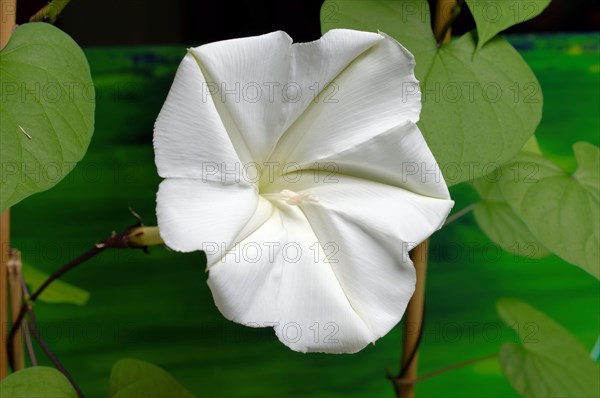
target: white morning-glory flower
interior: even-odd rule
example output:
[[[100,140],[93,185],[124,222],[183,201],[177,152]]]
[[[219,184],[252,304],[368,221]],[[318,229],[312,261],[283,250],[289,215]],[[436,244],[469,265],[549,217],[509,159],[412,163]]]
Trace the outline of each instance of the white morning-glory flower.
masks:
[[[453,204],[436,162],[416,125],[421,107],[412,54],[387,35],[348,30],[332,30],[315,42],[295,45],[285,32],[213,43],[190,49],[181,64],[172,87],[155,126],[154,144],[158,171],[163,180],[157,195],[157,217],[162,237],[168,246],[182,252],[205,250],[208,261],[208,282],[219,310],[230,320],[254,327],[272,326],[280,340],[295,351],[356,352],[387,333],[401,318],[415,287],[415,270],[406,253],[441,227]]]

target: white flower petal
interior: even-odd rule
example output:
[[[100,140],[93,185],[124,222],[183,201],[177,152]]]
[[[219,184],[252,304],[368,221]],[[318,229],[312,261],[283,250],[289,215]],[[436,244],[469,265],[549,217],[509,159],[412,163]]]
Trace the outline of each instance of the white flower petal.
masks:
[[[298,165],[305,169],[315,169],[331,173],[330,179],[335,179],[337,174],[353,176],[402,188],[422,195],[444,199],[450,199],[448,189],[438,165],[416,124],[409,122],[396,126],[363,142],[358,142],[353,146],[345,150],[319,158],[315,158],[309,163]]]
[[[303,164],[349,149],[375,136],[407,122],[417,123],[421,106],[421,96],[414,73],[414,59],[410,53],[397,42],[387,36],[356,58],[333,82],[337,90],[330,99],[322,98],[310,106],[283,135],[270,159],[281,163],[292,162]]]
[[[222,41],[208,44],[190,50],[205,73],[213,94],[214,101],[238,154],[244,163],[263,160],[275,143],[286,120],[286,105],[281,99],[281,88],[288,80],[290,67],[292,39],[284,32],[279,31],[259,36]]]
[[[213,98],[238,153],[244,162],[252,161],[265,162],[282,134],[309,105],[315,98],[346,66],[367,49],[383,39],[379,34],[340,29],[330,31],[319,40],[309,43],[292,44],[291,38],[282,31],[255,37],[223,41],[190,49],[205,72],[213,93]]]
[[[275,326],[275,331],[282,342],[297,351],[340,352],[355,352],[384,335],[400,321],[414,289],[415,271],[407,252],[441,226],[452,206],[453,201],[422,196],[396,187],[348,177],[340,177],[338,183],[314,185],[311,178],[292,187],[318,197],[318,202],[308,201],[297,206],[287,205],[284,199],[275,201],[277,208],[270,219],[253,234],[249,236],[210,270],[209,283],[217,306],[228,319],[251,326]]]
[[[305,190],[318,197],[318,202],[307,202],[300,205],[321,243],[332,242],[339,249],[335,255],[339,262],[330,264],[353,308],[370,328],[375,338],[383,336],[400,320],[414,289],[414,269],[407,252],[440,228],[453,205],[453,201],[427,197],[387,185],[346,177],[340,177],[337,184],[323,184]]]
[[[315,235],[305,217],[297,207],[282,205],[264,225],[242,242],[224,258],[224,262],[215,264],[209,271],[209,284],[216,304],[226,318],[253,327],[273,327],[280,340],[294,350],[302,352],[326,352],[337,353],[358,351],[375,339],[368,327],[353,309]],[[407,285],[415,282],[407,279]]]
[[[261,226],[246,238],[234,244],[232,250],[209,268],[208,284],[212,292],[216,304],[225,317],[241,324],[259,327],[264,327],[278,319],[277,310],[277,297],[281,282],[282,267],[283,259],[280,254],[281,248],[287,240],[287,234],[283,228],[281,217],[278,211],[273,211],[269,219]]]
[[[317,174],[303,172],[302,178],[294,183],[288,183],[287,188],[293,190],[298,194],[309,193],[318,198],[317,202],[308,201],[299,205],[307,215],[312,225],[313,221],[312,216],[319,216],[322,220],[326,220],[325,214],[334,213],[345,219],[351,220],[376,236],[383,239],[387,237],[397,242],[404,242],[411,249],[424,240],[441,227],[454,204],[453,200],[442,198],[436,198],[420,195],[405,189],[368,180],[344,175],[337,175],[329,176],[325,173]],[[315,183],[316,178],[320,183]]]
[[[373,231],[369,226],[365,226],[342,214],[333,212],[304,210],[320,242],[327,250],[331,267],[341,288],[346,296],[353,310],[369,329],[372,342],[388,333],[401,319],[415,288],[416,277],[414,265],[408,256],[409,245],[390,237],[379,231]]]
[[[227,249],[246,225],[253,215],[257,207],[258,195],[254,186],[235,184],[224,184],[217,182],[204,182],[194,179],[178,179],[170,178],[161,182],[157,196],[157,217],[161,235],[166,245],[175,250],[185,252],[201,250],[206,251],[209,263],[218,255],[219,251],[213,250],[216,246],[221,248],[220,252]],[[210,253],[215,252],[214,256]]]
[[[292,46],[292,62],[289,80],[301,88],[302,94],[297,101],[288,102],[289,112],[284,129],[287,129],[310,104],[315,101],[321,102],[327,101],[336,88],[331,84],[340,73],[361,54],[380,41],[384,40],[384,36],[375,33],[344,29],[334,29],[329,31],[318,40],[308,43],[297,43]]]
[[[217,181],[221,180],[222,163],[233,165],[240,162],[229,137],[218,114],[210,96],[203,94],[203,87],[206,83],[198,65],[191,55],[187,54],[180,65],[171,89],[155,124],[154,137],[155,159],[159,175],[164,178],[171,177],[209,178]],[[211,167],[215,165],[220,167]]]

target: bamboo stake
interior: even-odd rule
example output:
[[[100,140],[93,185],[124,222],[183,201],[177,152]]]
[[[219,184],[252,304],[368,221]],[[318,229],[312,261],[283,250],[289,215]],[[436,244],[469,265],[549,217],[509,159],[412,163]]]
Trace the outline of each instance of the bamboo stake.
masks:
[[[423,316],[425,297],[425,284],[428,255],[429,240],[426,240],[411,251],[410,256],[416,271],[416,284],[415,291],[407,307],[405,318],[401,367],[404,371],[399,378],[412,380],[417,378],[418,356],[418,343],[423,321]],[[415,395],[415,383],[400,383],[397,387],[398,396],[402,398],[413,398]]]
[[[8,41],[16,24],[16,0],[0,0],[0,16],[1,14],[0,23],[0,50],[4,47]]]
[[[18,250],[10,249],[10,256],[7,262],[7,270],[9,279],[10,291],[11,318],[13,325],[16,321],[22,304],[23,293],[21,288],[22,270],[21,254]],[[23,369],[25,366],[25,355],[22,338],[22,334],[21,333],[17,335],[12,343],[13,347],[14,358],[15,358],[13,371],[17,371]]]
[[[405,321],[401,364],[402,374],[395,380],[396,391],[398,398],[415,398],[415,380],[417,379],[418,357],[418,347],[423,323],[426,275],[429,241],[425,240],[411,251],[410,255],[416,270],[416,284],[415,291],[408,305],[405,317]],[[453,11],[458,0],[437,0],[433,31],[436,38],[443,34],[443,43],[449,42],[451,37],[451,31],[447,26],[453,17]],[[411,380],[407,383],[400,380]]]
[[[0,321],[2,341],[0,349],[0,380],[7,376],[7,360],[6,341],[8,334],[8,308],[7,275],[7,263],[9,255],[8,251],[9,237],[9,212],[7,209],[0,217]]]
[[[9,210],[6,210],[0,217],[0,337],[2,349],[0,349],[0,380],[4,378],[7,374],[7,354],[5,348],[5,340],[8,335],[8,302],[7,279],[7,263],[9,256],[9,247],[10,219]],[[0,50],[5,46],[9,39],[16,24],[16,0],[0,0]]]
[[[443,32],[445,28],[447,23],[453,18],[453,10],[457,3],[457,0],[438,0],[436,4],[436,8],[433,31],[435,36],[437,39]],[[443,39],[443,43],[449,43],[451,36],[451,29],[447,29]]]

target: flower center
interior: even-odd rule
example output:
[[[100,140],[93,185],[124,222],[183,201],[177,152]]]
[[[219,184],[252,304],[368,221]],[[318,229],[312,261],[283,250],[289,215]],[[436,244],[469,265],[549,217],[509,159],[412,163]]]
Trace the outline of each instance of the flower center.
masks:
[[[281,196],[285,201],[288,205],[292,205],[297,206],[303,203],[308,202],[318,202],[318,197],[310,193],[303,193],[299,194],[293,191],[285,189],[280,192]]]

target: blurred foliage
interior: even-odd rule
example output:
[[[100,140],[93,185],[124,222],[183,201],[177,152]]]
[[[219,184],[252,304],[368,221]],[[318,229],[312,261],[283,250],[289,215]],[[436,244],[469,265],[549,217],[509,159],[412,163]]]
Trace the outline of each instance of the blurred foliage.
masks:
[[[132,359],[122,359],[116,363],[113,367],[110,378],[110,389],[109,398],[126,398],[130,397],[161,398],[165,397],[174,398],[192,398],[195,396],[182,386],[168,373],[162,369],[150,363]]]
[[[88,302],[90,294],[87,291],[65,282],[59,279],[55,281],[39,296],[38,300],[49,303],[68,303],[83,306]],[[30,294],[43,284],[48,279],[49,275],[26,263],[24,263],[22,269],[23,278],[29,287]]]

